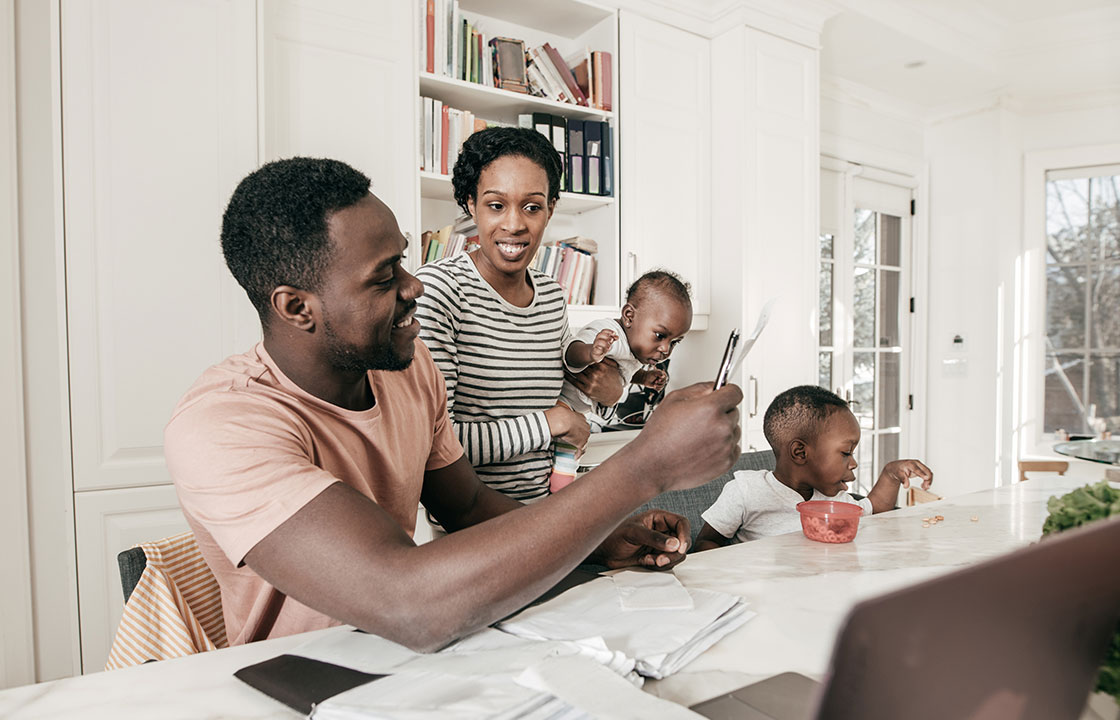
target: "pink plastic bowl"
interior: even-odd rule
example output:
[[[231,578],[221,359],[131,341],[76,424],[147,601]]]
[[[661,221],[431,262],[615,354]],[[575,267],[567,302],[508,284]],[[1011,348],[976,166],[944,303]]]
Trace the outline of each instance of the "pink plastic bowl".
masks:
[[[859,505],[838,501],[807,501],[799,503],[796,507],[800,513],[803,532],[807,538],[815,541],[829,543],[846,543],[854,539],[857,532],[862,509]]]

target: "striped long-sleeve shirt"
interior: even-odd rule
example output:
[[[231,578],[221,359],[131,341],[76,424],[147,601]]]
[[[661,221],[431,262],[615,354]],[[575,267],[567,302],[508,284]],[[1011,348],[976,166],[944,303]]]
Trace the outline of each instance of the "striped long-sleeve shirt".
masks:
[[[517,499],[528,502],[546,496],[551,468],[551,439],[544,411],[555,405],[563,382],[561,347],[569,332],[563,290],[553,279],[534,270],[528,270],[535,287],[534,300],[523,309],[507,302],[482,278],[469,256],[465,254],[423,266],[417,273],[426,290],[418,300],[417,315],[421,324],[421,336],[446,380],[448,411],[467,457],[484,483]]]

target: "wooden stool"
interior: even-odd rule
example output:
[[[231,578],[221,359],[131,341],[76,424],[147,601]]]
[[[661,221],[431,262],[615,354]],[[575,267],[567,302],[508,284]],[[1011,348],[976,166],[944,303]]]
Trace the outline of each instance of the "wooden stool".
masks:
[[[1020,474],[1020,482],[1026,481],[1026,472],[1057,472],[1061,477],[1069,469],[1069,461],[1019,461],[1018,465]]]

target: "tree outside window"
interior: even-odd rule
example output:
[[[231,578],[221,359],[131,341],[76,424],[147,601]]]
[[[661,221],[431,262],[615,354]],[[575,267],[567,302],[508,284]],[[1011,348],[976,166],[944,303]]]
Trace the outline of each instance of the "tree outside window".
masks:
[[[1047,248],[1046,259],[1046,332],[1047,336],[1044,407],[1044,432],[1062,431],[1097,434],[1104,431],[1120,434],[1120,195],[1120,175],[1095,173],[1091,167],[1079,172],[1064,171],[1048,173],[1046,217]]]

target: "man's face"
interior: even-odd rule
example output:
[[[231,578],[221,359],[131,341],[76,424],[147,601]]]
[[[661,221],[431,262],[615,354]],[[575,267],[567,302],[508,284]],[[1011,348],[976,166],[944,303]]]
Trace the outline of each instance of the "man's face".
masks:
[[[811,486],[825,495],[831,497],[843,490],[847,490],[847,484],[855,480],[854,470],[857,466],[854,451],[860,440],[861,432],[858,422],[853,414],[848,409],[838,409],[829,415],[815,441],[807,446],[808,469],[810,470]]]
[[[423,293],[422,284],[402,267],[402,262],[407,244],[391,211],[371,193],[354,205],[334,212],[328,219],[328,231],[333,254],[323,275],[319,296],[321,307],[321,327],[329,361],[334,369],[347,372],[363,372],[367,370],[402,370],[411,363],[420,326],[414,317],[417,297]]]

